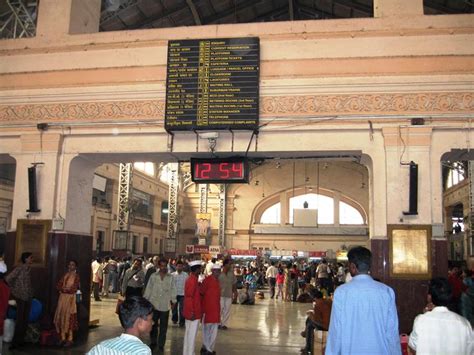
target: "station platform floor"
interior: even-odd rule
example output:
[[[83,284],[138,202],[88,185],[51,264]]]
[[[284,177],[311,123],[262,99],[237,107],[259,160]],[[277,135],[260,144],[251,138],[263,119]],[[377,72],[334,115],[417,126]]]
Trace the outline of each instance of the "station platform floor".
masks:
[[[267,292],[264,300],[257,300],[255,305],[251,306],[233,304],[231,308],[231,316],[228,330],[219,330],[217,338],[215,350],[217,354],[234,355],[267,355],[300,354],[300,348],[304,346],[305,339],[301,337],[300,333],[304,328],[306,316],[306,311],[312,308],[312,303],[301,304],[301,303],[284,302],[279,299],[270,299]],[[20,349],[8,350],[9,344],[3,343],[3,355],[25,355],[34,354],[43,355],[66,354],[84,354],[91,348],[102,340],[120,335],[122,331],[118,317],[115,313],[116,297],[112,295],[108,298],[102,298],[102,302],[91,301],[91,319],[99,319],[99,325],[90,329],[87,342],[65,349],[57,347],[45,347],[30,344]],[[155,348],[153,354],[181,355],[183,348],[183,340],[185,329],[173,324],[170,319],[164,353]],[[202,343],[202,335],[200,329],[196,341],[196,354],[199,354]],[[148,344],[150,339],[146,338],[142,341]]]

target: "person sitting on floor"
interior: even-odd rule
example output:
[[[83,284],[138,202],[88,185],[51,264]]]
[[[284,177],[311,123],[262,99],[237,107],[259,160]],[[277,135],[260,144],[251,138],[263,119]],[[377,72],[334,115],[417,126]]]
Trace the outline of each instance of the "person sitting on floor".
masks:
[[[255,303],[255,296],[254,291],[250,288],[248,283],[246,283],[244,287],[239,293],[239,303],[242,305],[254,305]]]
[[[304,290],[297,298],[297,302],[304,303],[309,303],[313,302],[315,290],[314,286],[313,286],[310,284],[306,284],[304,288]]]
[[[332,300],[329,298],[323,298],[323,295],[320,291],[316,290],[314,291],[315,297],[313,303],[315,307],[307,312],[308,317],[307,317],[305,325],[305,330],[300,334],[306,338],[306,346],[300,350],[304,354],[308,354],[312,352],[312,346],[314,339],[314,330],[320,330],[327,331],[329,327],[330,317],[331,316]]]
[[[124,355],[128,354],[141,355],[152,355],[151,349],[138,338],[149,334],[153,324],[152,314],[153,316],[153,305],[147,300],[140,296],[130,296],[119,306],[119,318],[122,326],[125,332],[118,337],[105,340],[92,348],[86,355],[100,355],[104,354],[113,355]]]

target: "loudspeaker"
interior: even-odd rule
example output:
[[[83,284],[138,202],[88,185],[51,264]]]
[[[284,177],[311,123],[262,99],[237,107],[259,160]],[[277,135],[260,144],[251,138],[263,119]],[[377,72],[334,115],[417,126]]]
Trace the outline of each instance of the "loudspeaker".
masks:
[[[418,164],[417,164],[412,161],[411,160],[409,167],[409,174],[410,172],[409,181],[409,211],[407,212],[403,212],[404,215],[418,215],[417,208],[418,186]]]
[[[38,208],[37,199],[36,175],[36,167],[34,166],[29,168],[28,169],[28,180],[29,202],[29,208],[26,212],[41,212]]]

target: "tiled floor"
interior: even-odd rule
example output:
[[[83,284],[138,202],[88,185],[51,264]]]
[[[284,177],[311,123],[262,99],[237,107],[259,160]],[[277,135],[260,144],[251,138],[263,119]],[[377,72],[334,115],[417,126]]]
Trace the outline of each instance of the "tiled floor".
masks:
[[[305,313],[312,305],[306,304],[283,302],[279,300],[266,299],[258,300],[256,305],[250,306],[232,305],[230,322],[228,331],[219,330],[215,350],[219,354],[232,355],[243,354],[247,355],[280,354],[300,354],[299,350],[304,344],[304,340],[299,334],[304,327]],[[122,333],[118,318],[114,312],[116,300],[112,298],[103,298],[103,302],[97,302],[91,301],[92,305],[91,319],[99,318],[100,322],[99,326],[90,330],[87,342],[69,349],[51,348],[31,345],[23,349],[8,351],[8,344],[4,344],[3,354],[23,355],[30,354],[50,355],[59,354],[83,354],[93,346],[104,339],[116,336]],[[170,322],[164,354],[182,354],[184,328],[179,328]],[[196,353],[199,354],[199,350],[202,344],[202,338],[200,330],[196,342]],[[153,354],[163,354],[156,350]],[[145,343],[150,340],[144,339]]]

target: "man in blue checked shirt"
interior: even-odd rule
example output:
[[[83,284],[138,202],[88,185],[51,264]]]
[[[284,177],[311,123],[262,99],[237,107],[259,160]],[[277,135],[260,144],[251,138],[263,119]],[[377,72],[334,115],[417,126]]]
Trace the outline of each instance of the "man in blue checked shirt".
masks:
[[[353,277],[351,282],[339,287],[335,290],[325,355],[365,355],[378,354],[397,355],[401,354],[401,350],[398,326],[398,319],[394,291],[389,287],[379,282],[373,280],[369,273],[371,262],[371,252],[363,247],[355,247],[348,252],[349,269]]]

